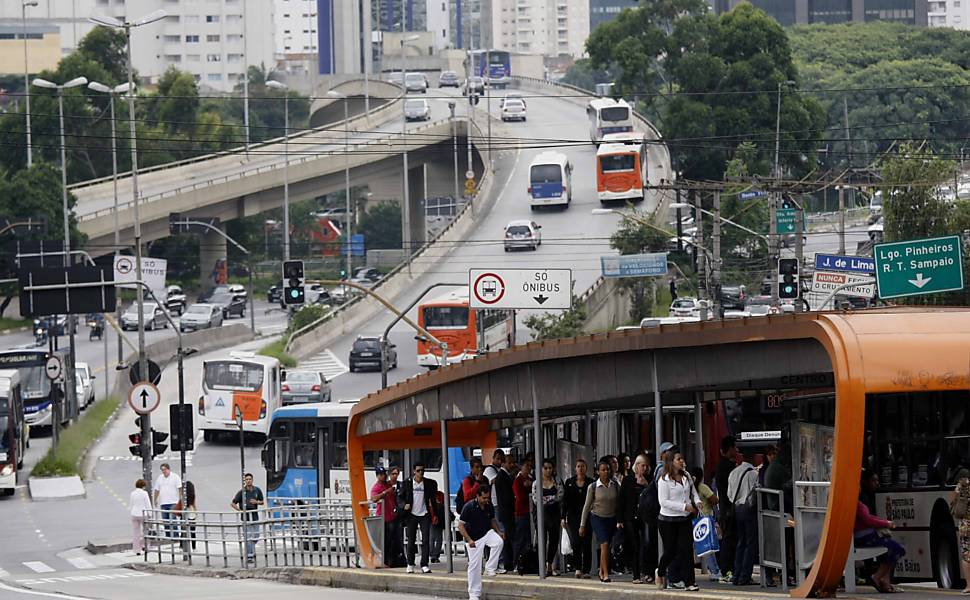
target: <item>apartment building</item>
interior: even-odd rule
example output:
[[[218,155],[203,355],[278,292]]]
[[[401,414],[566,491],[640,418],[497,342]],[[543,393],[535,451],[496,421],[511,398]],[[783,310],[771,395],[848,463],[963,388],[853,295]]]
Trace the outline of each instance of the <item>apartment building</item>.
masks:
[[[551,56],[568,56],[576,58],[583,56],[585,43],[590,31],[590,0],[485,0],[482,19],[487,22],[493,47],[513,52]]]

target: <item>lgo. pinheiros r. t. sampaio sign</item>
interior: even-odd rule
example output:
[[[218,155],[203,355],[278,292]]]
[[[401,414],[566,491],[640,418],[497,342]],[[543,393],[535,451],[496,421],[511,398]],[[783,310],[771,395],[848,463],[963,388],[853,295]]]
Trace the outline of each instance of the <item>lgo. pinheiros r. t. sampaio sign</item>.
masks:
[[[572,282],[570,269],[506,269],[473,269],[469,270],[470,308],[477,309],[567,309],[571,307]]]

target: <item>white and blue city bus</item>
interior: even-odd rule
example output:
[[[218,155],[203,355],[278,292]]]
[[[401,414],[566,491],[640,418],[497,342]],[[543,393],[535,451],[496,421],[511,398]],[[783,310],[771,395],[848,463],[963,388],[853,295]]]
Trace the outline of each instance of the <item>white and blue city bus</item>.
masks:
[[[508,51],[491,49],[493,50],[470,50],[472,76],[482,77],[489,86],[496,88],[505,88],[511,83],[511,56]]]
[[[25,423],[32,427],[50,426],[52,415],[52,382],[45,374],[45,365],[50,353],[46,350],[17,349],[13,350],[0,351],[0,369],[16,369],[19,373]],[[60,416],[62,424],[68,423],[72,416],[72,408],[65,406],[63,385],[57,383],[53,387],[61,404]],[[67,352],[63,350],[55,350],[53,354],[61,358],[61,365],[67,365]]]
[[[285,406],[277,409],[273,415],[268,438],[263,450],[262,458],[265,474],[268,499],[323,498],[349,501],[351,497],[347,453],[347,431],[349,414],[357,401],[340,401]],[[441,468],[442,464],[440,448],[405,451],[365,452],[366,484],[368,491],[376,481],[375,466],[402,467],[402,480],[410,471],[410,465],[420,462],[425,463],[425,475],[441,483],[443,478]],[[469,471],[468,458],[461,448],[451,448],[448,453],[451,490],[452,495]]]

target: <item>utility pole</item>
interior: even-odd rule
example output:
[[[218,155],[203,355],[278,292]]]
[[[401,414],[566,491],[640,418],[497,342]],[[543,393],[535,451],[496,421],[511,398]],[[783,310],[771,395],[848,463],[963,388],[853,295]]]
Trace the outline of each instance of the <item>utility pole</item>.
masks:
[[[697,255],[698,291],[698,300],[705,301],[708,299],[707,278],[707,255],[704,244],[703,216],[701,210],[696,210],[702,207],[702,197],[698,191],[691,191],[692,203],[696,209],[694,210],[696,233],[695,246],[698,250]],[[702,322],[708,318],[706,302],[702,302],[699,315]]]
[[[794,302],[795,312],[802,312],[801,293],[801,273],[803,269],[804,261],[804,246],[803,242],[805,225],[805,217],[803,207],[801,203],[796,203],[795,224],[796,235],[795,242],[795,251],[799,273],[799,282],[798,299]]]
[[[839,228],[839,255],[845,255],[846,251],[845,238],[845,199],[844,194],[845,190],[845,186],[839,186],[838,191]]]
[[[713,290],[711,290],[714,310],[714,315],[719,318],[723,318],[723,308],[721,304],[721,296],[720,292],[721,286],[721,228],[720,205],[720,191],[714,191],[713,210],[712,238],[713,254],[712,277]],[[699,215],[701,211],[697,211]]]
[[[778,307],[779,298],[777,268],[778,270],[778,251],[777,210],[780,197],[780,192],[769,194],[769,275],[771,283],[772,306]],[[777,89],[776,123],[774,166],[773,174],[776,186],[780,184],[781,172],[779,161],[780,149],[780,123],[782,92],[782,85],[794,85],[794,81],[779,81]]]

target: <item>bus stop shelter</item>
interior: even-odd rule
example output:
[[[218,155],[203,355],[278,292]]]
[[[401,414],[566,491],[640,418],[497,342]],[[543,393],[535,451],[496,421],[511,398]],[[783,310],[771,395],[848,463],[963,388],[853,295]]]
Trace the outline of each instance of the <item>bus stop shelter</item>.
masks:
[[[494,447],[496,429],[503,420],[532,418],[535,410],[541,420],[571,414],[681,403],[685,394],[721,389],[756,389],[776,387],[780,381],[813,380],[812,375],[831,375],[835,389],[835,443],[827,510],[815,560],[803,585],[792,591],[793,597],[833,596],[842,577],[853,533],[863,449],[866,394],[894,391],[967,390],[970,384],[970,309],[899,307],[855,312],[808,313],[683,324],[532,343],[488,355],[415,377],[361,399],[349,417],[348,458],[358,532],[367,518],[364,451],[391,448],[431,448],[443,445]],[[368,540],[358,536],[361,555],[367,565],[377,566],[378,558]]]

